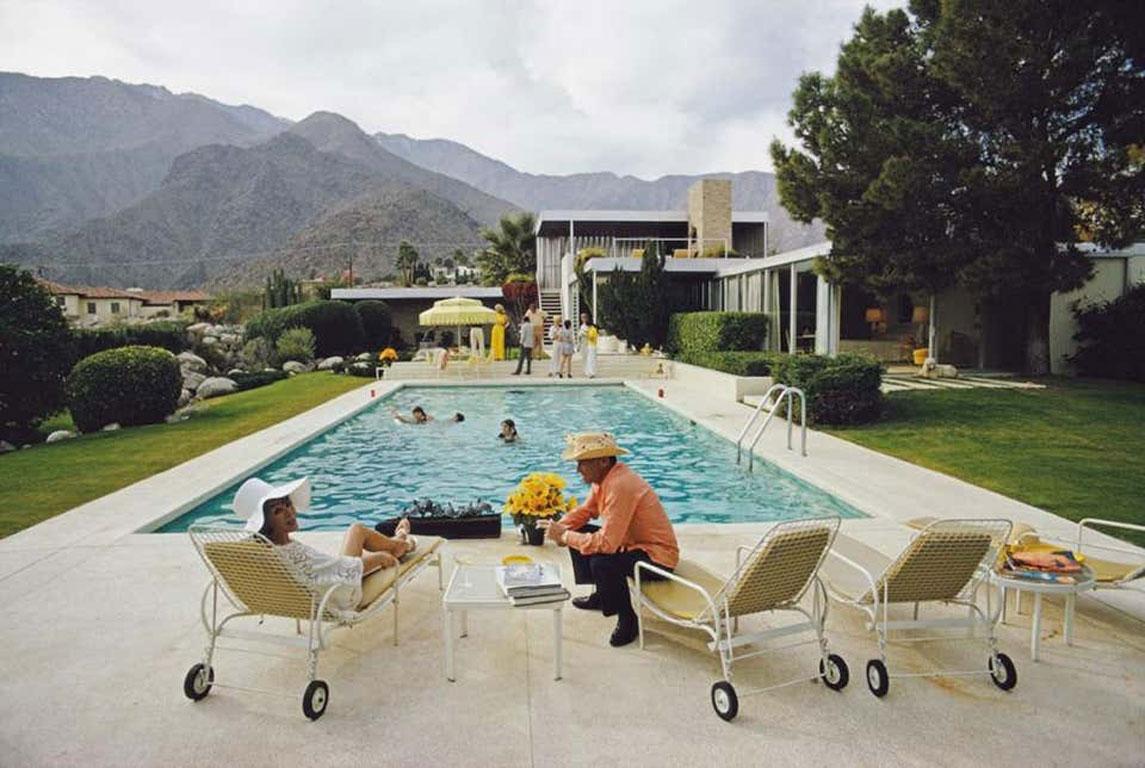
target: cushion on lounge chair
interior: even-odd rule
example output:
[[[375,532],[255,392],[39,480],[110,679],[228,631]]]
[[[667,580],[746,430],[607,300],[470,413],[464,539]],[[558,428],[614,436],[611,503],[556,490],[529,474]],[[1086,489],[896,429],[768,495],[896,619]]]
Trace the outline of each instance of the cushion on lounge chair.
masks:
[[[384,568],[370,574],[363,579],[362,590],[362,598],[358,606],[358,610],[363,610],[374,602],[393,586],[399,574],[403,575],[441,546],[443,538],[423,535],[417,537],[418,548],[400,561],[397,568]]]
[[[1100,583],[1117,583],[1131,578],[1135,572],[1137,578],[1145,577],[1140,564],[1135,565],[1106,560],[1085,555],[1082,562],[1092,570],[1096,581]]]
[[[700,594],[693,589],[669,580],[655,581],[642,580],[641,586],[645,598],[662,611],[683,619],[693,619],[708,611],[708,604]],[[724,585],[726,580],[696,563],[681,558],[674,571],[675,575],[699,585],[714,597]]]

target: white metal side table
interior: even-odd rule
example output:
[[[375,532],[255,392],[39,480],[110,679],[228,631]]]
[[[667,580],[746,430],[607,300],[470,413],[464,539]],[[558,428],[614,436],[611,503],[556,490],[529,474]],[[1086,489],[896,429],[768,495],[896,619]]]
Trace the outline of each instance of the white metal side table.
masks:
[[[1040,629],[1042,614],[1042,595],[1047,594],[1065,596],[1065,605],[1063,615],[1063,639],[1067,645],[1072,645],[1072,632],[1076,598],[1077,594],[1094,589],[1095,582],[1094,575],[1089,568],[1083,567],[1082,571],[1075,575],[1075,582],[1071,584],[1038,581],[1014,576],[1006,576],[1004,572],[995,572],[992,578],[1001,590],[1001,620],[1005,623],[1006,611],[1006,591],[1015,590],[1016,608],[1020,605],[1022,591],[1034,594],[1034,607],[1031,622],[1030,654],[1033,661],[1038,661],[1040,641]]]
[[[562,678],[562,613],[566,600],[552,603],[515,607],[501,591],[497,583],[494,565],[459,564],[455,568],[442,601],[443,609],[443,626],[445,653],[445,674],[448,681],[455,682],[455,642],[454,613],[460,613],[461,628],[460,637],[468,637],[468,613],[474,610],[508,610],[512,611],[543,610],[552,611],[554,638],[554,681]]]

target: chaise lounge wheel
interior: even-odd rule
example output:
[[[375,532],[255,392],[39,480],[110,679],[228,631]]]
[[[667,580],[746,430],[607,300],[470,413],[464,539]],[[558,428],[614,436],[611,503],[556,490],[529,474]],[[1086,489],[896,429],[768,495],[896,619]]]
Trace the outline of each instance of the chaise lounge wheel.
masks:
[[[304,693],[302,704],[304,715],[311,720],[316,720],[324,714],[329,698],[329,691],[327,683],[321,680],[314,680],[309,683]]]
[[[201,663],[197,663],[190,668],[184,679],[183,689],[186,697],[194,701],[200,701],[208,695],[212,687],[214,677],[213,670]]]
[[[990,674],[995,685],[1002,690],[1008,691],[1015,687],[1017,682],[1017,676],[1016,669],[1010,657],[1004,653],[997,653],[990,658],[989,665]]]
[[[849,669],[844,659],[836,654],[829,654],[825,662],[821,659],[819,664],[820,676],[826,686],[834,690],[839,691],[845,688],[849,681]]]
[[[866,669],[868,686],[872,693],[877,697],[881,698],[885,696],[889,689],[889,675],[885,664],[882,660],[876,659],[868,661]]]
[[[713,707],[719,717],[726,721],[734,720],[738,712],[738,698],[734,688],[730,682],[720,681],[712,685],[711,692],[711,699]]]

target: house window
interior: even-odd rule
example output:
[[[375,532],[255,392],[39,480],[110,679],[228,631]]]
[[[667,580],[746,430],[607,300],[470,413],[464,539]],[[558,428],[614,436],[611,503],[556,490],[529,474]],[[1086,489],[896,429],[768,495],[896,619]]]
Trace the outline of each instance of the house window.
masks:
[[[120,310],[120,302],[111,302],[110,310],[112,314],[119,314]]]
[[[58,307],[64,308],[66,304],[66,300],[64,296],[56,296],[55,301]]]
[[[88,301],[86,305],[87,314],[92,315],[96,315],[96,303]]]

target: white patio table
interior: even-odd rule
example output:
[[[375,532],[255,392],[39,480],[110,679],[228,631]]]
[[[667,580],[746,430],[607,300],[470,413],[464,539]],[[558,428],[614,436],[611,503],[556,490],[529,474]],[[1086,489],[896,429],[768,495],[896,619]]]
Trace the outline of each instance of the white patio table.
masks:
[[[1031,592],[1034,596],[1034,606],[1031,624],[1030,654],[1033,661],[1038,660],[1042,611],[1042,596],[1046,594],[1066,596],[1063,617],[1063,639],[1067,645],[1072,645],[1072,628],[1077,594],[1092,590],[1095,584],[1094,573],[1084,566],[1082,571],[1075,576],[1075,582],[1071,584],[1038,581],[1014,576],[1006,576],[1004,572],[993,572],[993,581],[1001,590],[1001,621],[1005,623],[1006,613],[1006,591],[1015,590],[1015,609],[1020,609],[1021,592]]]

